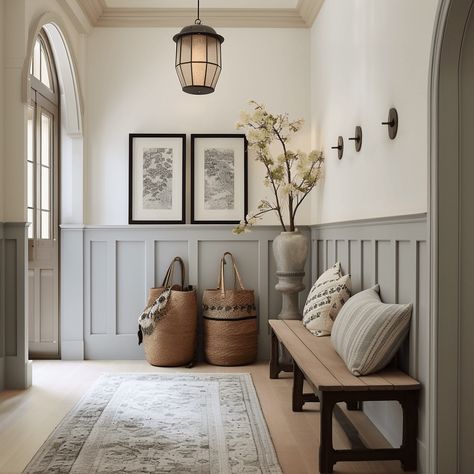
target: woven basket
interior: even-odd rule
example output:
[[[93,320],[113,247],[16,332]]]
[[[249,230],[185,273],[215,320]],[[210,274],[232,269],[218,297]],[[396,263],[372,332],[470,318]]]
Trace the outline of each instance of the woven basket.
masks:
[[[151,335],[143,334],[144,350],[147,362],[155,366],[179,366],[186,365],[193,361],[195,355],[197,326],[197,304],[196,291],[190,287],[184,289],[184,264],[180,258],[176,257],[171,264],[165,277],[162,288],[150,288],[147,307],[150,307],[166,288],[170,286],[173,276],[173,267],[176,262],[180,263],[181,269],[181,285],[172,286],[171,293],[162,319],[157,322]]]
[[[244,289],[239,273],[232,254],[226,252],[221,260],[220,274],[218,288],[205,290],[203,296],[203,311],[204,351],[207,362],[214,365],[227,366],[243,365],[253,363],[257,356],[257,316],[255,302],[254,291]],[[225,289],[224,268],[226,255],[231,256],[234,273],[234,289]]]

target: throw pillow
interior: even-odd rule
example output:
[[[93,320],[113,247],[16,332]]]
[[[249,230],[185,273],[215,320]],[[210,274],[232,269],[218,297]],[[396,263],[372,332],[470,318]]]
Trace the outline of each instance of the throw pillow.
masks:
[[[333,326],[331,340],[335,349],[344,361],[349,370],[356,376],[366,375],[383,369],[394,357],[409,330],[409,326],[412,310],[412,304],[386,304],[381,301],[379,294],[379,286],[377,285],[372,288],[360,292],[350,298],[342,308]]]
[[[341,276],[340,263],[338,262],[332,267],[324,272],[317,280],[310,291],[303,312],[303,323],[306,328],[316,336],[323,336],[330,335],[333,324],[336,317],[343,304],[347,301],[351,294],[351,280],[350,275]]]

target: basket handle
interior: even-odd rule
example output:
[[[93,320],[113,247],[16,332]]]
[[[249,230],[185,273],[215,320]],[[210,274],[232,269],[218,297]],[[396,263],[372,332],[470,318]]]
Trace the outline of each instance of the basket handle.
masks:
[[[181,271],[181,287],[184,288],[185,274],[185,268],[183,260],[178,256],[172,260],[172,261],[166,273],[163,281],[162,286],[166,288],[170,287],[173,280],[175,263],[177,263],[178,261]]]
[[[229,252],[225,252],[221,260],[220,271],[220,275],[218,283],[218,287],[221,291],[221,292],[225,294],[225,285],[224,266],[226,263],[225,259],[228,254],[230,257],[232,262],[232,266],[234,274],[234,289],[239,288],[241,291],[245,289],[243,285],[241,277],[239,272],[233,255]],[[238,287],[237,286],[238,283]]]

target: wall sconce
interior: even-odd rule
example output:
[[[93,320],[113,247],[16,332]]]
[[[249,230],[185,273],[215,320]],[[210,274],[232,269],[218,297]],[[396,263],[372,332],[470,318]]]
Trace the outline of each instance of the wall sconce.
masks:
[[[348,140],[354,141],[355,148],[356,152],[359,152],[361,150],[362,144],[362,129],[360,126],[356,126],[355,129],[355,136],[353,137],[348,138]]]
[[[382,125],[387,125],[388,127],[388,132],[389,138],[393,140],[397,135],[398,129],[398,114],[396,109],[394,108],[389,109],[388,121],[384,122],[382,122]]]
[[[344,137],[340,136],[338,138],[338,145],[336,146],[331,147],[331,149],[337,149],[338,151],[338,158],[341,159],[342,159],[344,150],[344,143],[343,138]]]

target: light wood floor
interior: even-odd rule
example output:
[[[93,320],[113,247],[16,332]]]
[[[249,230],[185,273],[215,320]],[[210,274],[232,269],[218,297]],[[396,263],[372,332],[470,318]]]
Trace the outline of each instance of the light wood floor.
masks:
[[[319,419],[318,404],[306,404],[304,413],[291,412],[291,379],[269,380],[267,365],[262,363],[245,367],[223,369],[218,367],[201,364],[192,369],[160,369],[152,367],[143,361],[86,361],[76,362],[54,361],[34,361],[33,366],[33,387],[25,391],[6,391],[0,393],[0,473],[20,473],[58,423],[103,372],[158,372],[247,372],[251,373],[274,444],[281,465],[285,474],[318,473],[317,457],[319,442]],[[402,473],[399,462],[336,463],[334,473]],[[349,415],[358,429],[361,437],[368,445],[375,447],[387,446],[386,441],[360,411]],[[334,443],[336,448],[349,447],[348,439],[335,421],[334,426]]]

